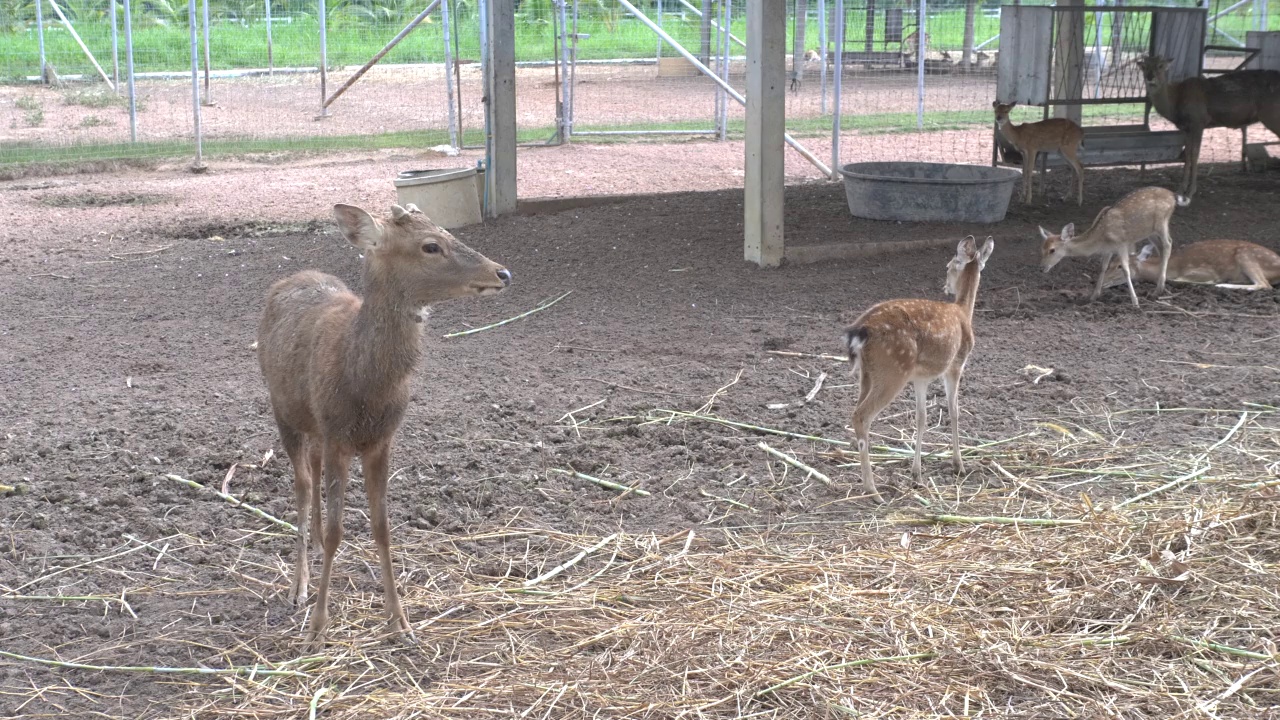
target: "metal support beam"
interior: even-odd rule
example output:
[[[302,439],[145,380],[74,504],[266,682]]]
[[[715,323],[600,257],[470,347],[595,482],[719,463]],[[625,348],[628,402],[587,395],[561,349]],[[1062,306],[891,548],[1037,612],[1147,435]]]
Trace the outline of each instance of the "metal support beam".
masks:
[[[486,126],[488,164],[486,170],[486,193],[488,200],[486,211],[489,217],[495,217],[515,211],[517,196],[517,138],[516,115],[514,2],[510,0],[487,0],[485,4],[486,13],[482,20],[486,25],[485,70],[487,83]]]
[[[725,90],[728,95],[741,105],[746,106],[747,102],[746,98],[723,80],[670,35],[628,0],[617,0],[619,4],[653,31],[673,49],[683,57],[700,72]],[[824,174],[830,176],[832,171],[806,148],[788,134],[784,134],[784,141],[804,157]]]
[[[432,0],[425,9],[412,20],[376,54],[360,68],[342,85],[323,101],[322,108],[327,108],[363,76],[371,67],[377,63],[435,10],[441,0]]]
[[[778,266],[783,259],[784,247],[783,223],[785,104],[786,67],[785,63],[786,19],[786,0],[747,0],[747,94],[745,159],[744,236],[744,258],[763,267]]]

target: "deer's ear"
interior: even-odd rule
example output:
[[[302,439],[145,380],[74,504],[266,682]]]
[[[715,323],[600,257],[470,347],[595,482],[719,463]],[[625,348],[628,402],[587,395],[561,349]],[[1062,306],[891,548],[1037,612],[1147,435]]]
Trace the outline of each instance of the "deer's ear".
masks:
[[[1142,248],[1137,257],[1139,261],[1145,261],[1153,255],[1155,251],[1155,245],[1148,243]]]
[[[1052,235],[1047,230],[1042,227],[1044,226],[1038,226],[1039,231],[1043,239],[1047,240]]]
[[[993,238],[989,236],[986,240],[979,253],[978,258],[980,269],[984,268],[987,261],[994,250],[995,245]]]
[[[1069,241],[1074,237],[1075,233],[1074,223],[1070,223],[1064,226],[1060,234],[1061,238],[1064,242]]]
[[[381,231],[377,223],[371,215],[359,207],[343,204],[336,204],[333,209],[335,220],[339,228],[348,241],[354,245],[363,249],[370,249],[376,246],[381,237]]]
[[[957,246],[956,256],[967,260],[976,256],[976,248],[974,236],[970,235],[961,240]]]

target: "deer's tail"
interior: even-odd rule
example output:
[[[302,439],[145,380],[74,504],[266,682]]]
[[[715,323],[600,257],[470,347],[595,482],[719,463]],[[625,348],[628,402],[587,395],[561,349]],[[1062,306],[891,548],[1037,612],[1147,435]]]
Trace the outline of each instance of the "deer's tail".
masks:
[[[868,337],[868,331],[866,327],[861,325],[848,328],[844,335],[849,361],[856,365],[859,361]]]
[[[1185,207],[1191,204],[1191,198],[1184,196],[1180,194],[1175,195],[1177,205],[1180,207]]]

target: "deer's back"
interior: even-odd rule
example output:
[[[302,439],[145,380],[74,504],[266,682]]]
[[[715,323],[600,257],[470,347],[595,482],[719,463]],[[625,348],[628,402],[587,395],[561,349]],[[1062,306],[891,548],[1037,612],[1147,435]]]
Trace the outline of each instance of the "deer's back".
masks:
[[[1262,113],[1280,111],[1280,71],[1270,70],[1243,70],[1211,78],[1193,78],[1184,82],[1184,94],[1189,102],[1185,106],[1188,114],[1183,121],[1192,119],[1190,114],[1204,112],[1204,127],[1220,127],[1239,128],[1258,122]],[[1172,119],[1177,125],[1182,126],[1178,119]]]
[[[882,302],[868,309],[852,326],[864,329],[866,337],[862,353],[863,367],[894,366],[910,369],[912,379],[936,378],[957,362],[964,362],[973,346],[973,334],[963,308],[954,303],[917,299],[902,299]]]
[[[1033,124],[1040,127],[1039,134],[1054,143],[1062,145],[1068,145],[1079,142],[1083,137],[1083,131],[1077,123],[1065,118],[1049,118]]]
[[[1154,187],[1144,187],[1136,190],[1123,197],[1105,213],[1099,221],[1099,226],[1091,233],[1098,233],[1098,243],[1113,246],[1131,246],[1159,232],[1176,207],[1176,194],[1164,188]]]
[[[277,419],[304,434],[320,433],[325,413],[316,398],[333,394],[323,392],[326,386],[341,385],[342,341],[362,303],[339,278],[315,271],[303,271],[275,283],[268,291],[266,305],[258,330],[258,357]]]

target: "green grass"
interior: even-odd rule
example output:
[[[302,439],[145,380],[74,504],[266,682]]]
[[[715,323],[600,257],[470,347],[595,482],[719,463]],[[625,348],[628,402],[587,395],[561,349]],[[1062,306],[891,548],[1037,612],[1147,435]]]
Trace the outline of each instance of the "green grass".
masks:
[[[620,12],[588,12],[586,4],[577,30],[586,37],[579,42],[580,59],[649,58],[657,54],[657,37],[635,18]],[[364,63],[404,26],[401,20],[376,23],[341,6],[329,13],[328,38],[330,66],[357,66]],[[161,23],[146,17],[135,17],[135,62],[138,72],[189,70],[190,55],[185,17],[178,16]],[[259,17],[246,22],[214,20],[210,43],[213,68],[217,70],[267,67],[266,25]],[[278,17],[272,26],[274,67],[314,67],[319,61],[318,24],[312,15]],[[24,32],[0,31],[0,77],[13,79],[39,74],[37,34],[29,26]],[[388,54],[385,63],[438,63],[443,61],[442,30],[437,13]],[[517,61],[544,61],[554,59],[554,33],[550,23],[517,16]],[[61,74],[91,74],[95,72],[69,34],[57,26],[46,31],[47,56]],[[957,50],[963,45],[963,8],[952,8],[929,13],[930,50]],[[109,23],[105,20],[77,21],[77,30],[110,74],[111,59]],[[694,14],[667,13],[663,27],[687,48],[698,48],[701,25]],[[467,17],[458,22],[459,58],[479,59],[477,18]],[[1249,16],[1232,14],[1219,19],[1216,26],[1241,39],[1253,24]],[[975,38],[980,43],[999,33],[999,18],[979,12],[975,19]],[[859,48],[863,37],[864,13],[849,12],[847,48]],[[806,26],[806,47],[818,47],[818,23],[812,19]],[[745,19],[739,15],[730,25],[739,38],[745,37]],[[1280,28],[1280,4],[1272,3],[1270,26]],[[1085,35],[1093,41],[1093,14],[1086,15]],[[875,33],[878,43],[884,36],[883,15],[879,17]],[[1110,23],[1104,20],[1101,43],[1109,43]],[[906,32],[913,31],[913,19],[908,15]],[[744,50],[735,43],[732,52],[740,55]],[[1226,42],[1222,37],[1210,37],[1211,42]],[[788,46],[793,27],[788,23]],[[998,40],[986,48],[998,49]],[[664,47],[664,56],[675,52]]]

